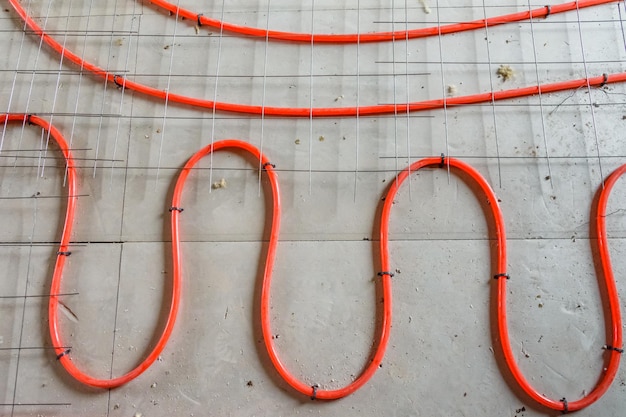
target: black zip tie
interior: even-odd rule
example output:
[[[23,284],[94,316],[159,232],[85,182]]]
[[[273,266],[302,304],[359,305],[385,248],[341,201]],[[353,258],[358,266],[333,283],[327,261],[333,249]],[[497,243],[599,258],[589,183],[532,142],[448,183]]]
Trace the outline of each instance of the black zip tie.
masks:
[[[169,210],[170,212],[177,211],[180,213],[182,213],[184,210],[185,209],[181,207],[177,207],[173,206],[169,208]]]
[[[264,168],[265,170],[267,166],[272,166],[272,168],[276,168],[276,165],[270,162],[267,162],[262,165],[263,170]]]
[[[58,250],[57,255],[70,256],[72,252],[70,251],[59,251]]]
[[[387,275],[392,278],[396,275],[395,274],[391,272],[387,271],[381,271],[383,272],[378,272],[377,275],[383,277],[381,276]]]
[[[502,277],[506,277],[507,280],[510,279],[510,275],[506,273],[500,273],[493,276],[493,279],[497,279],[496,280]]]
[[[203,16],[205,16],[201,13],[197,15],[197,23],[199,27],[202,27],[203,26],[201,21],[201,17]]]
[[[116,74],[116,75],[113,76],[113,81],[118,87],[123,88],[124,88],[124,85],[118,81],[118,78],[122,78],[121,76]]]
[[[544,6],[546,7],[546,13],[544,17],[547,18],[551,13],[551,6],[549,5]]]
[[[69,348],[67,349],[61,353],[57,355],[56,359],[57,361],[61,359],[63,356],[68,355],[71,351],[71,349]]]
[[[621,348],[618,348],[608,344],[603,346],[603,349],[608,350],[616,351],[617,352],[621,354],[625,351]]]
[[[31,116],[33,115],[29,114],[28,113],[26,120],[26,121],[29,125],[33,125],[33,123],[31,121]]]
[[[569,412],[568,403],[567,399],[565,397],[560,400],[563,404],[563,407],[562,414],[565,414]]]
[[[603,76],[603,80],[601,84],[598,86],[601,87],[605,86],[608,82],[608,74],[604,73],[601,75]]]
[[[441,153],[441,157],[440,168],[443,168],[445,164],[445,154],[443,153]]]
[[[319,387],[319,385],[317,384],[311,386],[313,390],[312,394],[310,398],[312,400],[316,400],[317,395],[317,391]]]

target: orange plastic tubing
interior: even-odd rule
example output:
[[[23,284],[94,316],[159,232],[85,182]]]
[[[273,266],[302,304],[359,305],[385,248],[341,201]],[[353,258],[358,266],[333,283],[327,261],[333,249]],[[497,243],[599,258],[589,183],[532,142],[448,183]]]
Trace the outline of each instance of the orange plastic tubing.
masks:
[[[49,303],[49,328],[52,345],[58,360],[71,376],[83,384],[101,388],[115,388],[132,380],[145,371],[158,357],[167,343],[172,331],[178,309],[180,294],[180,275],[175,273],[172,288],[172,298],[169,315],[163,332],[154,348],[143,361],[132,370],[124,375],[113,379],[99,379],[91,377],[76,367],[70,358],[70,349],[63,343],[60,333],[59,316],[58,312],[59,302],[57,294],[61,294],[61,284],[66,258],[71,255],[70,246],[70,240],[78,198],[77,193],[77,176],[74,160],[68,144],[58,129],[38,116],[22,114],[5,114],[0,116],[0,124],[5,124],[11,122],[18,122],[39,126],[49,133],[50,138],[54,140],[60,149],[65,159],[67,176],[67,203],[65,220],[52,278]]]
[[[238,140],[223,140],[207,146],[194,154],[184,166],[176,183],[172,203],[172,232],[173,250],[175,254],[174,270],[177,274],[181,274],[179,218],[182,211],[181,204],[181,198],[187,178],[193,167],[204,157],[213,152],[225,149],[230,149],[244,151],[250,154],[260,162],[268,177],[272,193],[272,218],[270,228],[270,233],[261,291],[261,322],[263,338],[270,360],[281,377],[294,389],[314,399],[321,399],[330,400],[344,397],[354,392],[362,386],[373,376],[382,360],[386,349],[391,322],[391,284],[390,277],[386,275],[382,276],[383,283],[384,311],[378,345],[372,359],[357,379],[345,387],[334,390],[327,390],[306,384],[296,378],[281,361],[276,348],[273,343],[270,312],[271,304],[271,282],[279,237],[281,211],[280,194],[277,175],[273,165],[257,148],[246,142]]]
[[[386,196],[382,213],[380,234],[382,270],[390,270],[388,255],[388,233],[390,212],[398,189],[411,173],[426,167],[450,167],[467,175],[482,191],[487,199],[495,230],[497,249],[497,264],[494,278],[497,286],[497,323],[500,345],[507,365],[513,377],[526,394],[541,405],[556,410],[566,412],[577,411],[590,405],[599,399],[607,390],[616,376],[622,352],[622,343],[621,316],[618,297],[609,254],[605,223],[607,201],[611,190],[615,183],[626,170],[626,165],[622,166],[608,177],[600,194],[596,217],[598,238],[598,246],[602,267],[604,281],[607,291],[610,314],[610,342],[604,347],[610,356],[599,380],[591,392],[579,400],[569,402],[564,398],[560,400],[553,400],[538,392],[524,377],[517,363],[511,346],[507,323],[506,299],[507,263],[506,235],[504,218],[496,196],[491,187],[478,171],[462,161],[441,156],[422,159],[412,164],[400,173],[392,183]]]
[[[59,337],[58,328],[58,298],[54,295],[60,293],[61,280],[66,259],[70,252],[70,240],[77,202],[77,176],[73,156],[66,141],[58,129],[43,119],[35,115],[19,114],[2,114],[0,118],[0,123],[5,126],[9,123],[19,123],[39,126],[44,129],[59,147],[65,159],[67,174],[67,204],[63,230],[57,255],[51,285],[49,304],[49,322],[52,344],[61,363],[65,365],[69,360],[69,349],[65,350],[64,346]]]
[[[8,0],[27,26],[51,48],[82,69],[115,84],[121,88],[125,88],[155,98],[189,106],[220,111],[260,116],[303,117],[346,117],[389,114],[397,114],[438,109],[448,107],[483,103],[549,93],[586,87],[599,87],[609,83],[626,82],[626,72],[608,74],[592,77],[505,90],[401,104],[388,104],[353,107],[332,107],[310,108],[272,107],[214,101],[172,93],[129,80],[121,75],[112,73],[89,62],[68,50],[49,35],[32,19],[17,0]],[[580,1],[579,5],[586,3],[594,3]]]
[[[207,26],[233,33],[265,39],[306,43],[319,43],[340,44],[382,42],[396,40],[402,40],[420,38],[480,29],[524,20],[542,18],[552,15],[574,10],[620,1],[622,0],[583,0],[548,6],[516,13],[471,21],[417,29],[388,32],[381,32],[353,34],[320,34],[285,32],[249,27],[225,22],[205,16],[177,6],[169,2],[161,0],[150,0],[151,3],[181,18],[187,19],[201,26]]]

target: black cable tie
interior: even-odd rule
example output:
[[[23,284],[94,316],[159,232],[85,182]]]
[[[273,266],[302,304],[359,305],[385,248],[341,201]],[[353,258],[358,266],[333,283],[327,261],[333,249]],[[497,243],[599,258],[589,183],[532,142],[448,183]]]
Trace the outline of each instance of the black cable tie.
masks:
[[[547,18],[551,13],[551,7],[550,5],[546,5],[545,7],[546,9],[546,13],[544,17]]]
[[[169,210],[170,212],[177,211],[180,213],[182,213],[184,210],[185,209],[181,207],[177,207],[173,206],[169,208]]]
[[[205,16],[201,13],[197,15],[197,23],[199,27],[202,27],[203,26],[201,21],[201,17],[203,16]]]
[[[493,276],[493,279],[497,279],[496,280],[502,277],[506,277],[507,280],[510,279],[510,275],[507,273],[500,273]]]
[[[312,394],[310,398],[312,400],[316,400],[317,396],[317,391],[319,387],[319,385],[317,384],[315,384],[311,386],[313,390]]]
[[[387,275],[392,278],[396,275],[395,274],[391,272],[387,271],[380,271],[382,272],[378,272],[377,275],[383,277],[381,276]]]
[[[70,251],[59,251],[58,250],[57,255],[69,256],[73,253]]]
[[[121,88],[124,88],[124,84],[119,82],[118,79],[119,78],[124,78],[117,74],[113,76],[113,80],[114,84]]]
[[[569,412],[568,403],[567,399],[565,397],[560,400],[563,404],[563,407],[562,414],[565,414]]]
[[[616,351],[617,352],[621,354],[625,351],[621,348],[618,348],[608,344],[603,346],[603,349],[608,350]]]
[[[441,153],[440,169],[441,168],[443,168],[445,164],[445,154],[443,153]]]
[[[60,360],[63,356],[68,355],[71,351],[71,349],[69,348],[57,355],[56,360]]]
[[[31,121],[31,116],[33,115],[29,114],[28,113],[26,120],[26,122],[30,125],[34,124]]]
[[[276,165],[270,162],[267,162],[262,165],[263,170],[264,168],[265,170],[267,166],[272,166],[272,168],[276,168]]]
[[[604,86],[608,83],[608,75],[607,73],[603,73],[602,76],[603,76],[603,80],[599,87],[603,87]]]

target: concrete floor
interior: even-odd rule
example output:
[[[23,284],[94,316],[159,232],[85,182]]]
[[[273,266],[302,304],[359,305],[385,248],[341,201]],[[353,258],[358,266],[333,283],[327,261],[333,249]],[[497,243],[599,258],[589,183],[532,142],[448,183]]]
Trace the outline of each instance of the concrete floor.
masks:
[[[496,103],[393,116],[311,120],[249,117],[168,104],[121,90],[65,62],[30,33],[5,0],[1,12],[0,111],[41,114],[70,139],[79,164],[79,207],[63,284],[64,298],[62,329],[75,363],[97,377],[120,376],[144,357],[160,328],[171,274],[169,212],[172,188],[181,166],[197,150],[214,140],[238,137],[262,148],[279,170],[284,218],[272,290],[273,331],[284,362],[301,380],[326,388],[341,387],[354,379],[368,361],[377,324],[378,212],[382,196],[396,172],[420,157],[444,153],[467,161],[485,176],[501,200],[509,239],[509,327],[517,360],[528,379],[550,398],[575,400],[591,390],[602,371],[606,337],[589,228],[591,202],[604,177],[626,160],[626,85],[613,85]],[[482,202],[465,182],[443,170],[425,170],[403,186],[392,212],[390,251],[394,270],[393,330],[383,365],[366,385],[350,397],[332,402],[312,401],[289,388],[273,369],[261,342],[257,293],[267,240],[265,179],[259,184],[258,163],[224,152],[203,161],[185,189],[182,219],[184,286],[180,318],[161,359],[135,381],[111,391],[86,388],[72,379],[56,361],[47,330],[47,297],[64,207],[64,165],[54,148],[43,153],[45,137],[38,128],[10,124],[3,135],[0,165],[0,269],[6,271],[0,289],[0,416],[403,416],[553,416],[520,394],[493,355],[490,242]],[[152,86],[197,97],[268,106],[332,107],[440,99],[452,84],[459,95],[579,78],[626,70],[623,3],[491,28],[442,37],[356,46],[293,45],[232,36],[166,15],[146,2],[123,0],[100,2],[22,0],[32,16],[66,47],[107,69]],[[358,8],[355,1],[318,0],[300,5],[288,0],[183,1],[181,6],[235,23],[285,30],[344,33],[410,28],[505,14],[529,8],[524,0],[446,1],[361,0]],[[626,259],[626,186],[618,183],[610,201],[607,220],[615,272],[624,310]],[[577,416],[622,416],[626,407],[626,371],[623,365],[607,395]],[[511,65],[515,75],[505,82],[495,74],[501,64]],[[210,189],[223,178],[227,188]]]

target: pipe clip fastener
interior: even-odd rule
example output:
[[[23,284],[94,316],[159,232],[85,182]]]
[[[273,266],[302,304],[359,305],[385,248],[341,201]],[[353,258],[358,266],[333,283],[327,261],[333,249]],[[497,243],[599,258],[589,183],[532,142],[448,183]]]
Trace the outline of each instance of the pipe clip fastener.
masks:
[[[122,89],[125,88],[124,85],[124,83],[121,83],[117,80],[120,78],[124,79],[123,78],[123,77],[117,74],[116,73],[113,77],[113,81],[115,85]]]
[[[69,348],[64,351],[60,353],[56,356],[56,360],[60,360],[63,356],[67,355],[71,352],[71,348]]]
[[[506,277],[507,280],[510,279],[510,275],[507,273],[500,273],[493,276],[493,279],[498,280],[499,278]]]
[[[606,350],[614,351],[620,353],[620,354],[624,352],[625,351],[621,348],[615,347],[611,345],[607,344],[603,346],[603,349]]]
[[[312,391],[313,389],[312,394],[310,398],[312,400],[316,400],[317,397],[317,393],[319,386],[318,384],[311,385]]]
[[[608,75],[607,73],[603,73],[602,76],[603,76],[603,80],[599,87],[604,87],[608,82]]]
[[[545,7],[546,9],[546,13],[544,17],[545,18],[547,18],[551,13],[551,7],[550,5],[546,5]]]

